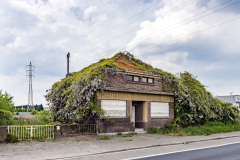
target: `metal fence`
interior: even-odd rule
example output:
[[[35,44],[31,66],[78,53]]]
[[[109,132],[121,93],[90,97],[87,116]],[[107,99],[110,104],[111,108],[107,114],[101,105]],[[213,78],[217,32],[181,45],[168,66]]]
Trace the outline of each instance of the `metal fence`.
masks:
[[[72,124],[68,125],[63,125],[57,126],[57,131],[59,130],[62,134],[66,135],[77,134],[96,134],[96,124]]]
[[[34,125],[30,126],[8,126],[8,134],[10,134],[12,135],[19,140],[23,140],[40,139],[54,139],[54,125]]]

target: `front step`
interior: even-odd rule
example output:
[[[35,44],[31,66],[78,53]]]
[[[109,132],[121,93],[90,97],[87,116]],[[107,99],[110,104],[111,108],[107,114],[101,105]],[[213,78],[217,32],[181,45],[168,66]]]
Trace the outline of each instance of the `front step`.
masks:
[[[135,128],[135,131],[134,132],[139,134],[143,133],[147,133],[146,132],[143,128]]]

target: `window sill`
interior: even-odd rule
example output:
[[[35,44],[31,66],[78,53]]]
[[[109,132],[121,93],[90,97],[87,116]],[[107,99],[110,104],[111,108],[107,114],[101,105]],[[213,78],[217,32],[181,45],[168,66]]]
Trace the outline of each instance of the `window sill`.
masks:
[[[168,116],[155,116],[150,118],[154,119],[165,118],[167,119],[172,117]]]
[[[104,116],[100,119],[106,119],[119,118],[126,118],[128,117],[118,116]]]
[[[136,84],[145,85],[155,86],[155,84],[153,83],[146,83],[140,82],[130,81],[126,81],[126,83]]]

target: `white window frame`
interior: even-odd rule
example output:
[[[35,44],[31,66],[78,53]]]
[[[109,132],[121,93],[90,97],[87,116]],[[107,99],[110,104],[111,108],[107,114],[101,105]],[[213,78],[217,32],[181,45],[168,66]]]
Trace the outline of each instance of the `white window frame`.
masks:
[[[142,77],[141,80],[142,83],[147,83],[148,82],[148,78],[146,77]]]
[[[104,117],[119,118],[124,118],[128,117],[126,115],[126,101],[118,100],[101,100],[101,107],[105,112],[105,113]]]
[[[162,117],[167,117],[171,116],[169,114],[169,103],[163,102],[151,102],[151,117],[153,118],[157,117],[155,118]]]
[[[133,81],[135,82],[139,82],[140,81],[140,77],[138,76],[133,76]]]
[[[152,78],[148,78],[148,82],[149,84],[153,84],[154,83],[154,79]],[[151,82],[150,83],[150,81],[151,81]]]
[[[127,75],[127,81],[133,81],[133,76],[131,75]],[[130,79],[130,77],[131,77],[131,78]]]

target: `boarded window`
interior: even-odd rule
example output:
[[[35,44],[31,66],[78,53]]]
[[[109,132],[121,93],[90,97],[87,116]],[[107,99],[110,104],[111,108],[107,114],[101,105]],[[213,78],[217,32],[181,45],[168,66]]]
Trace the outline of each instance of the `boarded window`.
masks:
[[[101,100],[101,108],[106,112],[105,115],[105,116],[116,117],[126,117],[126,101],[110,100]]]
[[[169,117],[169,103],[157,102],[151,102],[151,117]]]
[[[146,77],[142,77],[141,79],[143,83],[147,83],[147,78]]]
[[[132,81],[133,77],[134,76],[128,75],[127,74],[127,79],[128,81]]]
[[[148,83],[153,83],[153,78],[148,78]]]
[[[136,82],[139,82],[140,77],[136,76],[135,75],[133,80]]]

